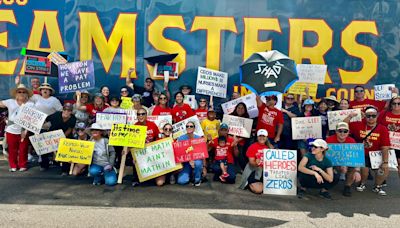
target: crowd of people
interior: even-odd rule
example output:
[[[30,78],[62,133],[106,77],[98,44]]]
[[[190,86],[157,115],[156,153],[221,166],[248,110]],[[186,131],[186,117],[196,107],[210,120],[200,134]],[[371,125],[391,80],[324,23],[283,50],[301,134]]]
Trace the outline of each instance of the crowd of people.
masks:
[[[208,171],[213,173],[213,180],[229,184],[235,183],[237,173],[241,174],[240,188],[259,194],[263,192],[263,151],[268,148],[298,150],[298,197],[304,196],[309,188],[320,189],[320,196],[327,199],[332,198],[328,191],[340,180],[344,181],[343,196],[351,196],[352,183],[356,183],[356,190],[360,192],[365,191],[369,174],[375,173],[373,191],[380,195],[386,195],[384,188],[389,173],[388,164],[388,151],[390,147],[389,131],[400,132],[400,99],[397,88],[392,88],[393,98],[388,101],[378,101],[365,98],[365,91],[363,86],[354,87],[355,100],[351,101],[344,99],[339,101],[333,96],[318,99],[288,93],[284,94],[282,108],[276,108],[278,99],[276,95],[266,96],[266,104],[262,101],[261,96],[257,96],[258,117],[254,118],[250,139],[229,135],[229,126],[218,118],[221,114],[217,113],[207,97],[196,94],[196,104],[193,108],[185,102],[185,96],[191,94],[191,86],[184,85],[175,93],[172,101],[167,82],[164,86],[164,91],[156,91],[153,79],[147,77],[143,87],[135,85],[129,76],[135,69],[129,69],[126,85],[120,88],[120,94],[112,95],[108,86],[102,86],[98,92],[78,91],[74,96],[74,101],[61,103],[55,96],[55,91],[49,83],[40,83],[38,78],[31,79],[31,89],[20,83],[10,91],[11,98],[0,101],[0,107],[8,109],[7,123],[5,127],[5,141],[4,145],[7,149],[10,172],[24,172],[28,170],[28,155],[35,155],[28,138],[32,134],[13,122],[21,105],[27,105],[48,115],[41,132],[45,132],[62,129],[66,138],[93,141],[95,146],[91,165],[75,164],[72,169],[69,163],[60,163],[61,175],[85,175],[89,173],[94,185],[106,184],[111,186],[116,184],[122,155],[127,155],[126,165],[135,165],[127,147],[108,146],[108,132],[95,122],[96,112],[119,112],[122,98],[130,98],[137,117],[136,125],[147,126],[146,144],[164,138],[172,137],[173,124],[197,115],[200,121],[204,136],[195,135],[196,123],[191,121],[186,123],[186,133],[175,140],[179,141],[204,137],[207,141],[209,158],[185,162],[182,169],[156,178],[150,181],[159,186],[166,184],[187,184],[192,182],[195,187],[207,180],[206,175]],[[328,143],[364,143],[366,167],[334,167],[325,154],[328,149]],[[292,137],[291,118],[320,116],[322,121],[322,139],[295,140]],[[362,109],[362,121],[352,122],[353,113],[337,125],[335,130],[328,130],[328,111],[352,109]],[[40,170],[44,172],[57,164],[52,153],[39,156]],[[382,150],[382,166],[377,170],[372,170],[368,152]],[[146,118],[151,115],[171,115],[174,122],[159,126]],[[230,115],[249,119],[248,109],[245,103],[239,102]],[[132,186],[140,185],[137,173],[134,168]],[[232,93],[231,100],[240,98],[240,93]],[[395,150],[397,158],[400,163],[400,150]]]

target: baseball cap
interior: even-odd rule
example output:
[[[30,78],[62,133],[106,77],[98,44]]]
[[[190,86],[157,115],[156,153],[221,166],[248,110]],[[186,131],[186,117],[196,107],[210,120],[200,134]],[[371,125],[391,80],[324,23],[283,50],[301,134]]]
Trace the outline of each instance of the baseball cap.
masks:
[[[339,122],[336,127],[336,130],[342,129],[349,130],[349,125],[345,122]]]
[[[316,103],[311,99],[307,99],[305,100],[304,101],[303,106],[308,105],[313,105]]]
[[[278,99],[276,95],[271,95],[269,96],[265,96],[266,100],[272,99],[273,100],[277,101]]]
[[[318,139],[314,140],[314,141],[310,143],[310,145],[318,147],[321,147],[325,149],[328,149],[328,145],[325,140],[321,139]]]
[[[84,122],[78,122],[75,127],[77,129],[86,129],[87,126],[86,125]]]
[[[225,123],[223,123],[220,125],[220,129],[229,129],[229,126]]]
[[[372,106],[367,106],[369,107],[366,107],[364,112],[366,113],[375,112],[373,113],[378,113],[378,112],[377,108],[376,108]]]
[[[132,96],[132,100],[135,100],[140,101],[142,98],[143,97],[139,94],[135,94]]]
[[[73,109],[73,105],[70,103],[66,103],[63,105],[63,109],[69,110],[72,111]]]
[[[257,132],[257,136],[266,136],[267,138],[268,134],[267,130],[263,129],[259,129]]]

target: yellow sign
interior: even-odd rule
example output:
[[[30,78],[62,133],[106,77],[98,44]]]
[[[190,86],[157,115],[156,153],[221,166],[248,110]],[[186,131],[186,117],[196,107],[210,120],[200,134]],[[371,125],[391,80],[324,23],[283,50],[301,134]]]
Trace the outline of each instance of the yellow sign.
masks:
[[[299,82],[295,82],[289,89],[288,93],[290,93],[302,95],[306,95],[305,90],[305,89],[308,85],[309,89],[309,96],[316,98],[317,91],[318,87],[318,84],[310,83]]]
[[[130,125],[126,124],[114,124],[112,127],[109,140],[109,145],[118,146],[122,146],[140,148],[144,148],[147,135],[147,126]]]
[[[135,166],[140,182],[143,182],[166,174],[178,170],[182,168],[181,163],[175,163],[175,159],[173,145],[173,140],[170,138],[166,138],[147,144],[144,149],[130,149],[135,162]]]
[[[77,140],[69,139],[65,138],[61,138],[59,144],[58,150],[55,161],[76,163],[90,165],[92,161],[92,157],[94,149],[94,142]]]
[[[121,97],[121,101],[120,108],[125,109],[131,109],[133,105],[132,101],[130,97]]]

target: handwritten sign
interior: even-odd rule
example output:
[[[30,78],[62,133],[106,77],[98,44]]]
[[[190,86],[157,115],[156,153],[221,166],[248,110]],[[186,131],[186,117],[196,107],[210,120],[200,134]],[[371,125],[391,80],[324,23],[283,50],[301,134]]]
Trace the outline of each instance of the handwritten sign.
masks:
[[[133,103],[130,97],[121,97],[121,101],[120,108],[123,109],[132,109]]]
[[[265,149],[264,152],[264,165],[263,192],[264,194],[281,195],[297,195],[297,150],[287,150]]]
[[[94,148],[95,143],[90,141],[72,140],[74,139],[61,138],[59,142],[58,152],[57,153],[55,161],[76,163],[89,165],[91,164]]]
[[[160,140],[147,144],[144,149],[137,149],[135,148],[131,150],[135,162],[135,166],[140,182],[143,182],[182,168],[182,165],[175,162],[175,159],[173,146],[173,142],[171,138],[170,138]]]
[[[328,122],[329,130],[335,130],[338,123],[341,122],[352,113],[356,113],[357,115],[350,120],[350,122],[357,122],[362,120],[361,111],[360,109],[346,109],[348,110],[329,111],[327,113],[328,118]]]
[[[333,165],[333,166],[337,166],[360,167],[365,167],[364,144],[356,144],[340,143],[338,144],[328,144],[329,149],[326,153],[326,157],[330,159]]]
[[[28,74],[40,75],[49,76],[51,73],[51,64],[50,60],[46,57],[40,56],[26,55],[25,58],[25,74],[30,75]]]
[[[91,89],[95,87],[94,68],[92,59],[87,61],[81,61],[58,65],[59,87],[59,93],[69,93],[77,91],[86,90]]]
[[[195,126],[195,130],[194,134],[200,136],[204,136],[204,132],[203,131],[199,120],[197,116],[198,115],[195,115],[179,122],[174,124],[173,127],[173,138],[176,139],[182,135],[186,134],[186,124],[189,122],[194,122]]]
[[[245,138],[250,138],[250,136],[252,128],[253,120],[251,119],[233,116],[224,114],[222,122],[227,124],[229,127],[229,134],[234,135]]]
[[[147,134],[147,128],[146,126],[142,126],[123,124],[114,124],[111,129],[109,141],[109,145],[118,146],[122,146],[140,148],[144,148]]]
[[[382,152],[380,151],[370,151],[369,153],[371,164],[371,168],[374,169],[378,169],[382,163]],[[397,160],[396,155],[394,150],[389,150],[389,155],[388,166],[389,168],[397,170],[398,163]]]
[[[175,154],[175,159],[176,163],[180,163],[189,161],[193,160],[197,160],[207,158],[209,157],[207,148],[206,139],[202,137],[202,138],[187,140],[181,141],[177,141],[173,143],[173,146]]]
[[[301,139],[318,138],[322,138],[322,128],[321,119],[320,115],[315,117],[305,117],[291,118],[292,128],[292,138],[295,140]]]
[[[195,96],[196,95],[185,95],[184,98],[184,103],[188,104],[192,109],[195,109],[197,106],[197,102]]]
[[[103,129],[107,130],[111,129],[113,124],[126,124],[127,119],[127,115],[126,114],[118,113],[99,112],[98,112],[96,114],[96,123],[98,123],[102,128]]]
[[[178,79],[179,63],[177,62],[173,62],[169,61],[164,64],[162,64],[156,63],[154,67],[153,76],[156,79],[164,79],[164,75],[166,71],[168,76],[171,79]]]
[[[218,97],[222,98],[226,98],[227,89],[228,77],[228,73],[223,72],[209,69],[201,67],[198,67],[198,71],[196,88],[196,92],[197,94],[201,94]]]
[[[147,121],[151,121],[155,123],[158,127],[160,132],[162,132],[162,127],[163,129],[164,125],[168,123],[172,125],[172,116],[170,115],[159,115],[157,116],[147,116]]]
[[[394,88],[395,88],[395,84],[384,84],[382,85],[376,85],[374,86],[375,100],[390,100],[392,97],[392,93],[391,89]]]
[[[38,155],[41,155],[57,151],[59,144],[59,142],[61,138],[65,138],[65,136],[62,130],[60,129],[61,130],[50,131],[52,132],[47,132],[37,135],[30,136],[29,139],[35,151]]]
[[[231,114],[234,110],[238,103],[245,103],[248,111],[249,115],[250,118],[254,118],[258,116],[258,111],[256,99],[256,95],[253,93],[248,95],[247,95],[225,103],[221,104],[224,114]]]
[[[36,134],[39,134],[43,124],[47,116],[48,115],[44,113],[35,109],[34,108],[27,105],[24,105],[19,108],[19,110],[14,120],[14,123]]]
[[[395,132],[389,131],[389,135],[391,147],[393,149],[400,150],[400,132]]]
[[[327,71],[327,65],[313,64],[298,64],[296,65],[297,73],[299,78],[298,82],[324,84]]]
[[[318,84],[314,83],[296,82],[289,88],[288,94],[289,93],[302,95],[306,96],[305,89],[308,85],[309,89],[309,96],[314,97],[316,97],[318,88]]]
[[[67,62],[67,60],[62,56],[58,53],[56,52],[51,52],[47,57],[51,62],[58,66],[61,64],[66,64]]]

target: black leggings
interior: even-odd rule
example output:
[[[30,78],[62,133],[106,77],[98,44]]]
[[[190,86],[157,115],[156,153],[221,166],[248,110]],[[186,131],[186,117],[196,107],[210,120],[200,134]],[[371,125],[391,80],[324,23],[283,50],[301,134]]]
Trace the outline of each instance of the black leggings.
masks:
[[[299,180],[301,187],[308,188],[322,189],[323,188],[328,190],[335,186],[338,183],[339,179],[339,174],[334,174],[334,178],[333,182],[330,183],[325,180],[324,179],[324,183],[320,184],[317,181],[315,177],[315,176],[302,173],[299,173]]]

